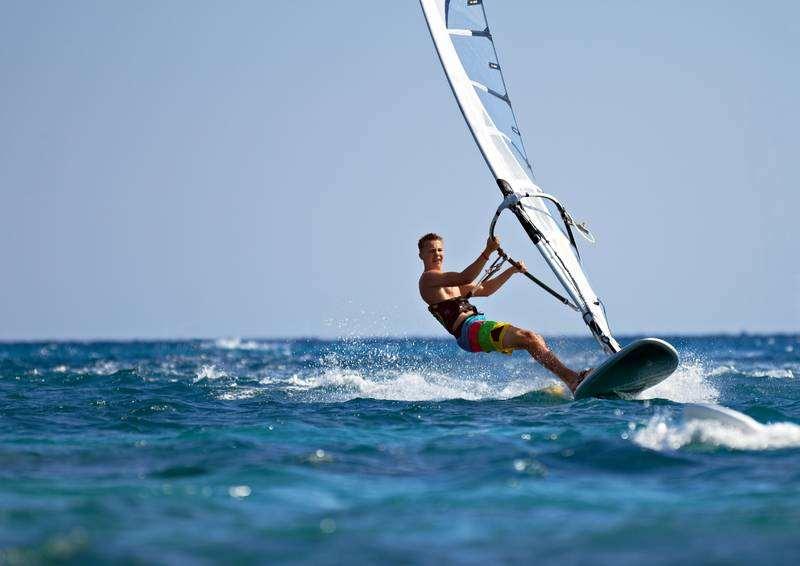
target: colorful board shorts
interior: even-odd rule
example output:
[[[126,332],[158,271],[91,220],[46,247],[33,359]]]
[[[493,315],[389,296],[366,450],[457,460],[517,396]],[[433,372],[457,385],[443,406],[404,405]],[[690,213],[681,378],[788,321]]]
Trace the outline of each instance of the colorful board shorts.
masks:
[[[506,322],[500,322],[487,320],[483,314],[477,314],[469,317],[464,321],[461,327],[457,342],[462,349],[469,352],[488,352],[497,351],[506,354],[511,354],[514,348],[502,348],[502,340],[506,331],[510,328],[510,324]]]

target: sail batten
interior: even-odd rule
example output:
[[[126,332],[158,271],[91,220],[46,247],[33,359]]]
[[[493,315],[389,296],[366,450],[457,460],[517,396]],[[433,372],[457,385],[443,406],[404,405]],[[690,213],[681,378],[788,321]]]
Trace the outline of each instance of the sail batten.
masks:
[[[510,98],[494,41],[486,17],[484,2],[480,0],[420,0],[429,30],[452,91],[479,149],[496,180],[505,180],[517,196],[543,192],[536,183]],[[528,233],[538,233],[542,236],[533,241],[573,302],[580,308],[584,321],[606,351],[618,351],[619,346],[611,335],[601,303],[592,289],[569,240],[558,225],[546,204],[540,199],[532,199],[538,202],[520,204],[517,215]]]

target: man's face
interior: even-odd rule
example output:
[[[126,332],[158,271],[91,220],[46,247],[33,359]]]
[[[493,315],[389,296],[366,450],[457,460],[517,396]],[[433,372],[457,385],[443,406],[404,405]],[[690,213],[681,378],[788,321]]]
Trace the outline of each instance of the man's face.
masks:
[[[444,257],[444,251],[443,242],[440,240],[431,240],[424,243],[419,255],[426,267],[441,267]]]

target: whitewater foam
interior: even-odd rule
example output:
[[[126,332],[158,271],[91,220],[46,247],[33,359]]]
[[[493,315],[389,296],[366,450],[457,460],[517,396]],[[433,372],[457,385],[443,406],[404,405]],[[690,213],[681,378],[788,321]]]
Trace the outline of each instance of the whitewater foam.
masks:
[[[257,388],[247,387],[240,387],[234,384],[228,389],[218,394],[217,398],[221,400],[239,400],[252,398],[257,396],[263,391]]]
[[[82,367],[76,370],[77,373],[83,373],[100,376],[106,376],[114,374],[121,369],[119,364],[113,361],[103,360],[98,360],[93,365]]]
[[[515,380],[498,384],[482,380],[465,380],[461,378],[455,378],[439,373],[424,373],[417,371],[383,372],[367,376],[358,371],[338,369],[328,369],[321,374],[302,376],[296,374],[278,386],[295,395],[302,394],[310,401],[339,403],[359,398],[400,401],[439,401],[457,399],[476,401],[493,399],[502,400],[517,397],[533,391],[545,389],[553,384],[551,379]]]
[[[192,382],[196,383],[204,379],[209,380],[214,380],[222,378],[227,377],[227,373],[225,371],[216,369],[217,368],[213,365],[202,365],[200,369],[196,373],[196,375]]]
[[[658,413],[642,428],[638,429],[632,437],[633,442],[643,447],[658,451],[669,450],[677,450],[690,445],[702,445],[739,450],[773,450],[800,446],[800,426],[789,422],[766,424],[751,432],[744,432],[741,428],[710,420],[702,420],[674,421],[670,413]]]
[[[695,359],[681,364],[672,376],[658,385],[644,391],[636,396],[637,399],[649,399],[660,398],[682,403],[692,402],[697,403],[716,403],[719,396],[719,391],[705,379],[714,373],[705,371],[703,363]]]
[[[794,378],[794,373],[791,369],[785,368],[777,368],[746,370],[742,370],[732,365],[721,365],[711,370],[706,374],[709,376],[714,376],[730,374],[738,374],[746,377],[765,378],[786,378],[790,379]]]
[[[252,340],[243,340],[239,337],[227,337],[218,339],[211,343],[206,343],[203,347],[227,350],[254,351],[265,351],[276,352],[288,356],[292,355],[291,348],[288,343],[278,342],[260,342]]]
[[[720,365],[710,370],[707,374],[709,376],[714,376],[727,374],[732,373],[736,373],[738,369],[731,365]]]
[[[762,370],[758,370],[748,373],[753,377],[780,378],[786,378],[791,379],[795,377],[793,373],[790,369],[778,368],[776,369]]]

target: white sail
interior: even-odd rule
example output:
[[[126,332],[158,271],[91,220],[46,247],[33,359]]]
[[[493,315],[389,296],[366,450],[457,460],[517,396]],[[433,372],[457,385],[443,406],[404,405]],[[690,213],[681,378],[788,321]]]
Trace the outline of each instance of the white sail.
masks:
[[[419,0],[438,54],[459,106],[479,148],[495,178],[507,182],[515,195],[544,194],[533,180],[533,174],[507,90],[490,29],[487,24],[483,0]],[[584,321],[606,351],[612,353],[621,349],[610,333],[601,302],[591,287],[569,240],[556,222],[543,198],[524,198],[517,209],[517,216],[530,235],[535,232],[534,242],[573,302],[582,313]]]

